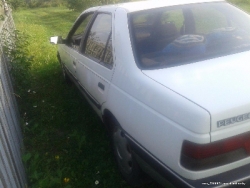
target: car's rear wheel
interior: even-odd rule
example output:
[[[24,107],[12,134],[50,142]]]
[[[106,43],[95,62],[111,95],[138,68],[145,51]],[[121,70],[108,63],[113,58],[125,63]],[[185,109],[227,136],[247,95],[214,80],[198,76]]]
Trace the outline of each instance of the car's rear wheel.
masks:
[[[146,181],[145,175],[141,170],[136,160],[135,159],[134,154],[128,141],[124,133],[124,132],[117,122],[115,121],[116,120],[112,121],[112,131],[111,135],[112,139],[112,147],[115,158],[120,172],[123,177],[131,186],[136,187],[137,187],[149,182],[148,179]]]

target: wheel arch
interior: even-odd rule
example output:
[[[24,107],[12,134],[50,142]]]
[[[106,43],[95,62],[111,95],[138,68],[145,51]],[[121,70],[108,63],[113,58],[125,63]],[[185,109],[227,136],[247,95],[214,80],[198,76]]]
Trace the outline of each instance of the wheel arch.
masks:
[[[106,128],[109,133],[112,132],[113,128],[114,128],[112,123],[109,122],[114,121],[118,123],[119,123],[118,121],[112,112],[108,109],[104,109],[103,112],[102,119],[104,124]]]
[[[128,183],[130,185],[133,187],[136,187],[141,186],[150,182],[151,182],[151,180],[142,170],[138,162],[132,147],[131,146],[131,141],[126,138],[126,134],[119,122],[116,118],[114,114],[108,109],[104,109],[102,117],[104,123],[108,131],[109,135],[111,139],[112,144],[112,148],[116,148],[114,143],[115,143],[113,139],[114,131],[117,130],[119,130],[119,128],[117,129],[117,124],[120,128],[121,132],[125,133],[123,137],[127,140],[127,145],[126,149],[127,151],[129,147],[130,148],[131,158],[133,169],[128,173],[123,170],[121,170],[122,168],[121,163],[117,162],[119,161],[117,157],[121,155],[115,155],[117,165],[120,172],[122,176]],[[115,149],[114,151],[114,155],[115,151],[119,151],[119,149]],[[120,154],[123,153],[125,152],[121,152]],[[124,159],[124,157],[120,158],[123,159]]]

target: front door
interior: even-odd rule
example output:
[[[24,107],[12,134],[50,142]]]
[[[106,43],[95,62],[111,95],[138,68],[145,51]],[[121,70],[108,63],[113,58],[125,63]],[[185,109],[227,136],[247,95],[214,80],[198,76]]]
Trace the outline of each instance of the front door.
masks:
[[[81,43],[82,39],[84,36],[88,26],[90,24],[93,13],[87,13],[83,15],[82,15],[79,17],[69,33],[67,39],[66,45],[62,45],[60,48],[60,57],[63,64],[67,70],[73,78],[77,79],[76,73],[77,71],[77,59],[79,59],[80,51],[81,47]]]

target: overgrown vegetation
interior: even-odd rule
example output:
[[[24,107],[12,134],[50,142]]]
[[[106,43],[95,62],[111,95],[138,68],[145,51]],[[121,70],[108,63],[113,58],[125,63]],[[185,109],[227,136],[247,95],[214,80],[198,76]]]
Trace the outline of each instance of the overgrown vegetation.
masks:
[[[13,9],[16,9],[20,7],[27,7],[31,8],[44,7],[58,7],[65,6],[72,10],[82,10],[87,7],[106,4],[111,4],[120,2],[137,1],[135,0],[5,0],[11,5]],[[230,2],[237,5],[248,4],[250,3],[250,0],[227,0]]]
[[[57,34],[65,36],[78,14],[67,9],[63,8],[41,8],[33,10],[21,10],[14,12],[14,18],[17,28],[28,36],[24,45],[25,53],[21,52],[26,58],[31,58],[32,62],[29,67],[20,70],[15,77],[17,87],[16,92],[21,114],[26,154],[22,157],[26,165],[29,184],[29,188],[77,188],[83,187],[89,188],[93,187],[124,188],[128,187],[119,174],[111,151],[108,137],[102,123],[86,101],[83,98],[79,91],[72,85],[67,85],[63,80],[60,67],[56,57],[56,47],[49,44],[49,37]],[[154,183],[148,187],[157,187]]]
[[[15,80],[16,93],[21,115],[26,153],[23,157],[27,170],[27,174],[30,188],[74,188],[83,187],[89,188],[93,187],[124,188],[128,187],[126,183],[122,180],[115,165],[108,139],[101,121],[73,85],[66,85],[63,81],[60,67],[56,57],[56,47],[49,44],[49,36],[58,35],[66,36],[67,32],[78,15],[78,12],[72,12],[68,8],[58,7],[55,8],[22,9],[14,12],[14,19],[18,30],[23,32],[17,32],[15,36],[18,37],[16,45],[16,50],[9,53],[12,57],[13,73]],[[245,3],[237,4],[247,9],[250,5]],[[156,183],[147,187],[157,187]]]
[[[250,2],[250,0],[227,0],[230,2],[234,4],[249,4]]]
[[[11,70],[10,68],[11,73],[15,78],[15,83],[14,83],[17,90],[22,91],[24,86],[27,86],[27,84],[30,79],[30,77],[29,70],[33,61],[31,56],[29,56],[29,52],[26,48],[29,44],[28,37],[27,35],[17,30],[13,32],[15,33],[8,33],[8,35],[5,35],[1,36],[2,41],[4,41],[3,44],[3,49],[7,58],[9,59]]]
[[[229,2],[236,5],[237,6],[248,12],[250,12],[250,0],[228,0],[228,2]]]
[[[87,7],[105,4],[111,4],[121,2],[125,2],[130,1],[132,0],[7,0],[14,10],[20,7],[27,7],[31,8],[44,7],[58,7],[65,6],[72,10],[82,10]]]
[[[73,10],[82,10],[88,7],[100,5],[107,4],[112,4],[120,2],[127,2],[131,0],[66,0],[67,4],[66,4],[68,8],[69,8]]]

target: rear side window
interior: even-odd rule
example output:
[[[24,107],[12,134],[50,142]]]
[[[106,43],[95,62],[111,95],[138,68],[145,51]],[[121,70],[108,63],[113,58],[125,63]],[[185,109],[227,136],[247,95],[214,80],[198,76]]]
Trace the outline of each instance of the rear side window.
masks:
[[[250,17],[240,10],[225,2],[218,2],[214,3],[203,3],[187,5],[167,7],[147,10],[131,13],[129,17],[133,48],[138,63],[142,69],[158,69],[168,67],[179,66],[185,64],[196,62],[240,52],[250,50]]]
[[[196,9],[192,10],[193,16],[194,16],[194,20],[196,24],[196,32],[199,33],[203,34],[207,34],[217,29],[224,28],[228,27],[227,19],[226,15],[223,15],[220,11],[208,6],[208,7],[203,6],[198,9]]]
[[[86,44],[84,52],[86,56],[93,59],[98,62],[102,63],[106,66],[111,67],[113,63],[112,49],[112,45],[111,30],[112,24],[111,15],[109,14],[101,13],[96,16],[96,17],[94,22],[89,32],[87,37]]]

